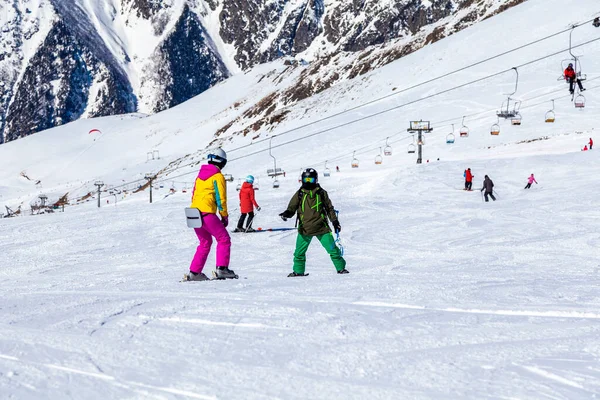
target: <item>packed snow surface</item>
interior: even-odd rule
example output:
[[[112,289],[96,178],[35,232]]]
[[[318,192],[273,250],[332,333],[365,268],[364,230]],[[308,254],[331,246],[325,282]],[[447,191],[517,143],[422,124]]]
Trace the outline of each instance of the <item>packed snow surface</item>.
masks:
[[[103,193],[99,209],[94,198],[58,213],[0,220],[0,398],[41,399],[588,399],[600,397],[600,264],[596,252],[600,245],[599,150],[580,152],[591,136],[598,142],[599,41],[581,48],[588,76],[585,109],[575,109],[563,82],[557,80],[565,53],[521,69],[518,97],[524,100],[521,127],[502,120],[500,136],[490,136],[495,110],[514,87],[514,72],[370,119],[274,149],[277,165],[288,172],[275,190],[265,172],[274,162],[264,150],[269,142],[234,151],[252,138],[228,138],[223,145],[232,159],[224,171],[236,177],[229,187],[230,231],[238,219],[237,180],[251,173],[259,178],[257,228],[293,228],[294,221],[283,222],[278,217],[296,191],[299,169],[314,166],[340,215],[341,236],[350,275],[337,275],[324,249],[315,240],[308,252],[307,277],[289,279],[296,232],[278,231],[232,235],[232,267],[240,276],[240,280],[180,283],[198,244],[194,233],[185,227],[183,208],[189,205],[197,164],[160,176],[150,205],[147,190],[137,194]],[[0,146],[0,205],[26,206],[42,192],[55,199],[66,192],[78,197],[92,190],[96,178],[115,187],[157,171],[190,153],[181,163],[195,163],[216,130],[244,111],[244,106],[286,84],[275,79],[285,68],[275,62],[236,76],[186,104],[149,118],[137,115],[81,121]],[[275,134],[366,101],[561,30],[598,12],[596,1],[584,1],[563,20],[559,0],[532,0],[364,77],[299,104]],[[272,140],[273,146],[479,78],[563,49],[569,40],[564,35],[384,101]],[[423,165],[415,165],[415,154],[406,154],[413,137],[405,132],[410,119],[433,120],[435,130],[426,136]],[[494,181],[498,201],[485,203],[479,191],[485,173]],[[587,24],[573,32],[577,43],[600,37],[600,31]],[[463,191],[463,171],[470,166],[475,176],[473,193]],[[389,135],[393,153],[376,166],[374,160]],[[502,32],[513,32],[499,48],[485,47]],[[463,115],[469,116],[470,137],[458,137]],[[543,122],[555,98],[556,123]],[[540,184],[523,189],[531,172]],[[160,160],[147,160],[147,153],[160,149]],[[456,143],[445,143],[454,122]],[[204,272],[211,273],[215,262],[213,253]],[[361,167],[350,168],[354,150]],[[535,30],[521,22],[534,16]],[[332,177],[323,177],[326,159]],[[95,127],[103,133],[88,134]]]

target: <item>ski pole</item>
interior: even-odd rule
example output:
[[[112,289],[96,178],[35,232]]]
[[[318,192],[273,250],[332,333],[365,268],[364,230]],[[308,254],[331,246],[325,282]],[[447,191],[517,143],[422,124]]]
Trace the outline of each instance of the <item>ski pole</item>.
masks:
[[[484,202],[484,198],[483,191],[480,191],[481,196],[482,200],[482,202]]]

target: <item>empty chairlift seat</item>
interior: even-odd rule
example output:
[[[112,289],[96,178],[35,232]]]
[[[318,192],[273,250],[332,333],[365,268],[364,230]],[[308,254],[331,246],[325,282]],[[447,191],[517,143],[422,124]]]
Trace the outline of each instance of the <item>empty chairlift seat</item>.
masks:
[[[267,175],[270,177],[274,177],[279,176],[284,174],[283,170],[280,168],[275,168],[271,169],[268,169],[267,171]]]
[[[500,133],[500,128],[499,124],[493,124],[491,128],[490,134],[494,136],[498,136]]]
[[[585,108],[585,98],[583,95],[579,95],[575,98],[574,103],[576,108],[581,108],[579,109]]]

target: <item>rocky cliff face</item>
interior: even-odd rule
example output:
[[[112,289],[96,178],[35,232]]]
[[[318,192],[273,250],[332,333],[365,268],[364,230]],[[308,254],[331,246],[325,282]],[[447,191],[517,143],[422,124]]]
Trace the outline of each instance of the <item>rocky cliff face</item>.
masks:
[[[230,75],[258,64],[289,56],[308,59],[320,65],[343,52],[359,53],[362,60],[368,52],[371,65],[349,66],[352,71],[337,71],[323,88],[327,88],[340,79],[347,79],[404,54],[415,49],[525,0],[178,0],[105,0],[94,2],[79,0],[0,0],[0,89],[0,143],[18,138],[80,118],[131,112],[158,112],[181,103],[199,94]],[[442,26],[425,38],[423,31],[443,22]],[[371,52],[374,46],[385,46],[388,52]],[[388,47],[401,41],[403,49]],[[314,84],[307,93],[315,92]]]

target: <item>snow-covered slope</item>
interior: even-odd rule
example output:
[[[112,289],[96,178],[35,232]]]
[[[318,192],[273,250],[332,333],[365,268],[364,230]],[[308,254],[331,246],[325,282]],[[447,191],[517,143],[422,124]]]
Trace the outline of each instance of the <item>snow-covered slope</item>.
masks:
[[[73,204],[93,189],[96,179],[116,188],[103,194],[100,210],[92,197],[66,208],[65,213],[0,219],[0,263],[5,279],[0,282],[0,393],[19,398],[80,398],[369,399],[592,398],[600,394],[600,302],[597,293],[599,267],[595,252],[598,245],[597,150],[580,152],[591,136],[599,143],[597,132],[600,40],[578,48],[588,75],[585,109],[575,109],[563,82],[557,81],[565,52],[519,68],[520,80],[516,98],[523,100],[521,127],[502,120],[500,136],[490,136],[496,110],[514,86],[515,73],[509,69],[567,48],[569,32],[475,67],[463,67],[594,17],[599,12],[596,0],[582,0],[566,21],[560,0],[532,0],[374,71],[288,105],[278,102],[273,113],[288,111],[284,118],[243,134],[245,127],[260,118],[253,105],[296,84],[306,67],[273,62],[232,77],[190,101],[154,116],[131,115],[79,121],[0,146],[0,203],[26,211],[42,192],[53,202],[66,193]],[[289,279],[295,232],[269,232],[233,236],[232,268],[241,275],[240,281],[178,284],[196,247],[196,237],[183,226],[182,209],[189,204],[190,187],[208,145],[222,143],[231,158],[225,171],[237,178],[253,173],[261,184],[256,198],[261,206],[255,228],[293,227],[277,218],[296,189],[299,169],[311,166],[323,172],[326,159],[333,177],[320,179],[339,210],[349,275],[337,276],[324,251],[315,242],[308,253],[308,278]],[[435,130],[427,135],[422,166],[406,151],[413,138],[406,132],[409,120],[431,120]],[[473,169],[477,190],[485,173],[495,181],[499,201],[484,204],[479,193],[461,191],[465,168]],[[265,172],[274,165],[266,150],[270,137],[278,166],[288,171],[275,190]],[[588,23],[572,32],[575,45],[600,38],[600,31]],[[132,195],[147,173],[159,173],[151,206],[147,190]],[[290,130],[394,92],[398,95],[297,130]],[[464,114],[471,136],[445,143],[453,122],[456,136]],[[228,186],[232,224],[238,217],[236,182]],[[394,153],[377,166],[373,161],[388,137]],[[461,72],[405,92],[406,87],[463,68]],[[504,74],[432,97],[453,87],[506,70]],[[555,98],[556,123],[543,122]],[[540,182],[528,191],[522,190],[530,173]],[[535,29],[522,23],[522,18],[537,20]],[[354,150],[361,168],[350,168]],[[233,121],[217,138],[213,132]],[[155,149],[161,159],[146,161]],[[380,112],[376,117],[350,122]]]

